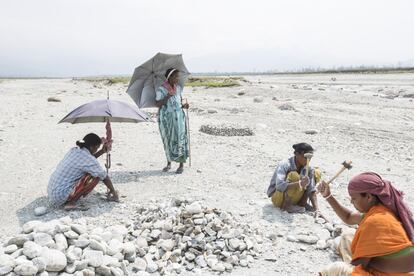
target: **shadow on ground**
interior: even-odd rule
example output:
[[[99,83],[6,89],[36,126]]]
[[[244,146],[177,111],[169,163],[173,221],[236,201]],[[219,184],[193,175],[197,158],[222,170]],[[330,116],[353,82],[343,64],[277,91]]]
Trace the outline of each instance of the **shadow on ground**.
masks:
[[[66,211],[58,207],[55,207],[50,204],[47,197],[45,196],[40,197],[34,200],[25,206],[16,211],[16,215],[18,219],[20,225],[32,220],[47,221],[64,217],[69,216],[74,219],[84,217],[95,217],[105,213],[110,213],[117,203],[113,202],[107,202],[103,197],[105,192],[93,192],[93,194],[89,195],[85,198],[80,199],[78,203],[90,208],[85,211],[73,210],[75,211]],[[42,216],[36,216],[34,213],[35,208],[39,207],[43,206],[47,207],[47,213]]]
[[[262,207],[262,218],[267,221],[271,223],[284,223],[291,224],[293,221],[293,216],[290,214],[275,207],[271,204],[267,204]]]
[[[153,177],[158,177],[171,175],[175,175],[175,172],[176,171],[172,170],[168,172],[164,172],[161,170],[150,170],[148,171],[114,171],[109,173],[109,175],[113,183],[118,184],[123,184],[132,182],[136,182],[140,179],[143,179]]]

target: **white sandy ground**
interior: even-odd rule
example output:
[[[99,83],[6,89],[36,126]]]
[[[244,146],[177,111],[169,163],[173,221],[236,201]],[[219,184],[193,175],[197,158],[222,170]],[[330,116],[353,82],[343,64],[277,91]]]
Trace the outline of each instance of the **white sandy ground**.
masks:
[[[414,208],[414,164],[414,100],[403,95],[414,94],[414,74],[353,74],[335,75],[336,81],[331,80],[332,75],[304,75],[248,76],[241,87],[216,89],[184,88],[192,108],[190,112],[192,164],[181,176],[159,172],[165,163],[163,150],[156,123],[128,124],[113,124],[114,146],[112,154],[113,166],[111,174],[115,186],[124,197],[121,204],[103,202],[94,195],[85,200],[91,207],[89,211],[69,213],[73,217],[95,217],[115,223],[131,217],[137,205],[156,199],[179,197],[203,200],[206,205],[230,211],[241,220],[257,227],[263,238],[263,254],[251,268],[236,268],[230,275],[315,275],[318,270],[337,257],[331,250],[317,250],[312,246],[286,241],[286,235],[305,229],[321,228],[310,215],[291,215],[273,208],[264,192],[270,180],[277,162],[292,155],[292,144],[305,141],[317,148],[312,164],[320,166],[328,179],[340,168],[340,163],[346,159],[354,161],[354,168],[340,177],[334,186],[334,195],[350,207],[345,185],[351,176],[363,171],[374,170],[390,180],[399,188],[405,191],[407,203]],[[0,237],[16,234],[23,223],[36,218],[32,212],[36,206],[47,205],[46,192],[49,177],[56,165],[75,142],[89,132],[96,132],[103,137],[105,133],[104,124],[86,124],[80,125],[56,124],[60,119],[75,107],[92,100],[104,98],[109,90],[111,98],[133,103],[126,93],[125,85],[106,85],[68,79],[0,80]],[[227,124],[253,128],[255,135],[250,137],[217,137],[198,132],[202,124],[220,125]],[[39,219],[48,220],[69,214],[59,210],[53,210]],[[332,220],[339,220],[320,197],[321,210]],[[286,103],[293,105],[297,111],[283,111],[277,107]],[[59,97],[63,102],[57,103],[46,101],[49,96]],[[318,130],[316,135],[303,134],[308,129]],[[205,112],[210,108],[216,108],[219,113],[212,114]],[[275,263],[264,260],[267,255],[275,257]],[[255,103],[253,98],[263,96],[263,102]],[[242,90],[246,95],[238,95]]]

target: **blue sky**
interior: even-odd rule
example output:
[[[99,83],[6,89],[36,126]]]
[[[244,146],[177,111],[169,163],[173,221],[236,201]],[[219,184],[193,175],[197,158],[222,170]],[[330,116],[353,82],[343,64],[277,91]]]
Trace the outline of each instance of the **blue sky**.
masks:
[[[333,0],[322,1],[318,0],[257,0],[253,1],[237,0],[172,0],[168,1],[154,0],[143,1],[138,0],[0,0],[0,76],[73,76],[123,74],[132,74],[134,68],[158,52],[183,53],[188,68],[193,72],[200,72],[294,70],[306,67],[325,67],[360,65],[394,65],[398,63],[414,65],[414,15],[414,1],[350,0],[345,1]]]

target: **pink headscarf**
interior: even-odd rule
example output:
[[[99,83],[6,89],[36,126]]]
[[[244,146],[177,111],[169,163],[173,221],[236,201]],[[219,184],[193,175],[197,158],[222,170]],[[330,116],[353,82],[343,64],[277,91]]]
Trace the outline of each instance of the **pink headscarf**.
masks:
[[[413,243],[414,241],[414,222],[413,215],[409,208],[403,201],[403,193],[394,188],[391,182],[382,179],[378,174],[371,172],[365,172],[353,177],[349,183],[348,188],[348,192],[361,193],[368,193],[377,196],[382,204],[392,211],[400,220],[408,236]]]
[[[176,93],[176,85],[171,86],[169,82],[168,81],[168,80],[164,82],[162,86],[167,90],[170,95],[175,95]]]

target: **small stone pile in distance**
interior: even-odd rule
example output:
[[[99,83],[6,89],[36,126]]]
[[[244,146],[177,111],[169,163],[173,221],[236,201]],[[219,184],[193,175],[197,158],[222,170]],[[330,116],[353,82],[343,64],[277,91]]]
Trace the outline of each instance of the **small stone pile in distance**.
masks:
[[[256,233],[247,225],[238,223],[229,213],[215,209],[203,208],[199,202],[191,203],[175,199],[173,204],[155,204],[149,207],[140,207],[131,223],[111,226],[104,228],[85,220],[75,221],[67,217],[46,222],[30,221],[23,225],[23,232],[7,240],[0,249],[0,275],[76,275],[102,275],[106,276],[131,275],[148,275],[152,273],[167,275],[189,271],[198,272],[209,270],[220,272],[231,271],[237,266],[250,266],[259,253],[258,246],[253,237]]]
[[[219,136],[253,136],[254,134],[252,130],[250,128],[246,127],[223,126],[222,126],[201,125],[200,132],[202,132],[210,135]]]

